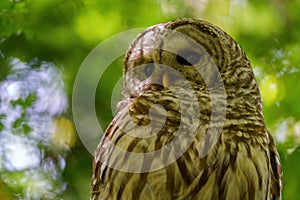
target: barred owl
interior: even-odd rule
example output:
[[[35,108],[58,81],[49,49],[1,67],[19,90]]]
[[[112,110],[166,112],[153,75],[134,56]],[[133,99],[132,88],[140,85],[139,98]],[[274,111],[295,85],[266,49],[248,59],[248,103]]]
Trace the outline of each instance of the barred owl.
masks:
[[[192,199],[209,200],[213,199],[236,200],[270,200],[281,199],[282,182],[281,178],[282,174],[279,158],[272,136],[268,132],[263,118],[261,96],[250,63],[246,55],[239,45],[227,34],[219,28],[205,21],[190,19],[179,19],[173,21],[156,25],[147,29],[132,42],[124,58],[124,74],[122,94],[122,99],[119,104],[119,111],[107,129],[96,150],[93,166],[92,189],[92,199],[154,199]]]

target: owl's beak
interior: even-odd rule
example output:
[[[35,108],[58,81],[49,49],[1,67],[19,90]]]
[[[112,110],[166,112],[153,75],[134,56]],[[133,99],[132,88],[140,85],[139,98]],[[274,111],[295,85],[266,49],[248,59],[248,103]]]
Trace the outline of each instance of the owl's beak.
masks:
[[[164,72],[162,76],[162,84],[164,88],[168,88],[170,85],[170,78],[168,74],[169,73]]]

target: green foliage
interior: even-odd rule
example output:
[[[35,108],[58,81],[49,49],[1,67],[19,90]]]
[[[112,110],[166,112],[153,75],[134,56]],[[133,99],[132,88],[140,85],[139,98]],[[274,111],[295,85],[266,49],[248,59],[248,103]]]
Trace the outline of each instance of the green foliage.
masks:
[[[285,170],[285,172],[283,178],[284,184],[284,188],[288,191],[284,193],[285,195],[285,199],[297,199],[299,195],[299,189],[300,181],[299,177],[300,157],[300,147],[298,147],[298,148],[294,150],[292,154],[289,155],[287,160],[283,163],[283,167]]]
[[[72,88],[77,71],[87,54],[98,44],[116,33],[133,28],[144,27],[182,17],[190,17],[208,20],[226,30],[243,47],[250,59],[261,90],[264,105],[263,110],[267,125],[277,142],[283,166],[284,176],[284,199],[298,199],[297,193],[300,187],[299,159],[300,129],[300,106],[299,102],[300,80],[300,59],[299,55],[300,47],[300,22],[299,17],[300,1],[287,1],[281,0],[273,1],[261,0],[227,1],[215,0],[203,1],[191,0],[185,1],[163,0],[134,0],[130,1],[114,0],[4,0],[0,2],[0,86],[9,74],[18,74],[9,66],[9,61],[13,58],[17,58],[24,62],[31,63],[32,70],[40,68],[43,61],[49,61],[64,67],[63,73],[69,101],[71,103]],[[66,185],[65,190],[59,190],[58,195],[65,199],[88,199],[90,186],[91,157],[85,150],[84,146],[79,142],[72,149],[72,153],[65,157],[66,166],[63,170],[63,179],[57,178],[58,185]],[[121,58],[110,65],[99,83],[95,99],[97,114],[102,125],[107,125],[111,119],[113,114],[111,110],[111,95],[116,83],[122,75]],[[28,138],[34,130],[29,121],[28,115],[38,99],[38,95],[33,91],[10,102],[14,108],[19,108],[19,116],[12,122],[11,132],[16,135],[23,135]],[[10,173],[1,168],[3,162],[0,157],[0,178],[4,183],[9,185],[9,180],[22,180],[25,174],[17,171]],[[8,118],[8,114],[0,114],[0,139],[7,127],[4,121]],[[20,195],[25,187],[17,187],[10,192]],[[58,154],[54,153],[51,158],[59,163]],[[33,58],[37,58],[38,62],[32,62]],[[40,113],[41,118],[46,113]]]
[[[4,0],[0,2],[0,22],[1,38],[4,37],[9,37],[12,35],[19,35],[25,31],[27,27],[26,28],[27,24],[22,20],[27,13],[28,12],[27,5],[28,1],[14,1]]]
[[[26,109],[31,107],[33,104],[37,99],[37,98],[36,94],[32,93],[25,97],[25,99],[20,98],[16,100],[11,101],[12,108],[13,107],[20,106],[21,108],[21,114],[20,118],[18,118],[13,122],[11,130],[12,130],[12,133],[17,134],[23,134],[27,135],[33,130],[28,124],[27,117],[28,119],[27,112],[28,112]]]
[[[71,136],[73,129],[68,127],[68,122],[65,118],[61,117],[62,120],[54,119],[54,115],[60,115],[66,106],[65,101],[66,97],[64,93],[63,83],[57,70],[51,63],[31,61],[32,66],[26,62],[21,62],[17,59],[9,59],[8,63],[11,70],[9,74],[0,84],[0,148],[0,177],[1,183],[5,184],[5,194],[9,191],[12,196],[22,199],[36,199],[45,198],[49,199],[49,194],[53,199],[57,199],[65,189],[62,175],[62,171],[65,166],[65,154],[68,149],[66,144],[71,144],[71,142],[63,142],[65,137],[67,141],[71,141],[69,137],[64,136],[64,132],[60,133],[59,138],[56,130],[66,130],[67,136]],[[57,126],[57,121],[61,121],[65,123],[59,123],[60,127]],[[0,198],[3,192],[0,190]],[[64,144],[63,149],[61,144]]]

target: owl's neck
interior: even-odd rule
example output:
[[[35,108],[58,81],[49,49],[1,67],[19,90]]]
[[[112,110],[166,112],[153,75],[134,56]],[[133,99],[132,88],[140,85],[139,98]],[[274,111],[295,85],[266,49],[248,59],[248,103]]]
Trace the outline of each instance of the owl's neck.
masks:
[[[224,123],[226,124],[219,124],[222,126],[226,126],[224,128],[244,129],[245,126],[259,126],[262,130],[266,130],[262,110],[262,105],[258,87],[254,78],[248,82],[244,82],[238,85],[226,85],[222,87],[218,88],[209,89],[201,90],[199,88],[199,93],[198,97],[199,99],[201,116],[205,122],[209,122],[212,118],[211,116],[213,112],[220,116],[215,119],[220,119],[225,118]],[[225,111],[225,115],[223,114]]]

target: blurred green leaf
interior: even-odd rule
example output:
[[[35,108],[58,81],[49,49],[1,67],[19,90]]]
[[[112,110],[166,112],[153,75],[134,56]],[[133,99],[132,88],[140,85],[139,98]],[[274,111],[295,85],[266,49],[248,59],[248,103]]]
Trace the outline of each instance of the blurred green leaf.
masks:
[[[15,129],[20,128],[18,127],[22,127],[21,126],[24,121],[24,119],[22,118],[17,119],[15,122],[14,122],[12,127]]]
[[[25,123],[24,125],[23,123],[22,129],[23,127],[23,131],[22,132],[26,135],[27,135],[33,130],[29,125]]]
[[[32,93],[28,95],[24,101],[24,106],[29,107],[33,105],[33,104],[37,99],[37,98],[36,94]]]
[[[24,106],[24,102],[22,98],[19,98],[19,99],[11,101],[11,105],[14,107],[17,107],[15,106],[19,105],[23,107]]]

